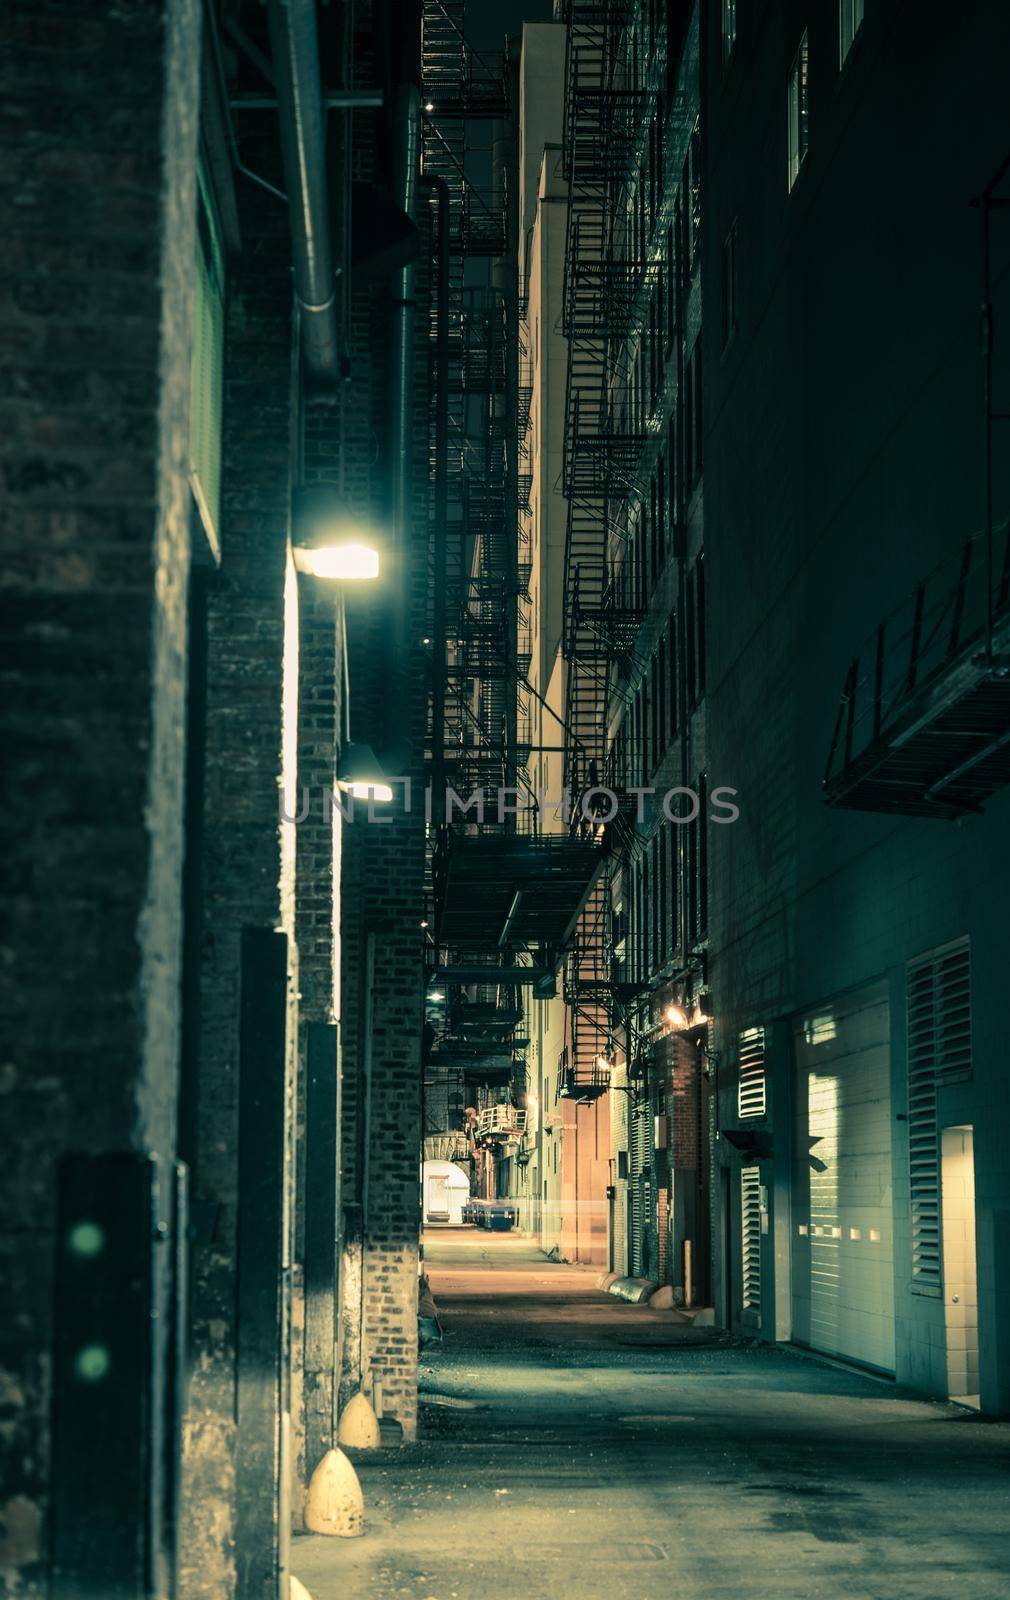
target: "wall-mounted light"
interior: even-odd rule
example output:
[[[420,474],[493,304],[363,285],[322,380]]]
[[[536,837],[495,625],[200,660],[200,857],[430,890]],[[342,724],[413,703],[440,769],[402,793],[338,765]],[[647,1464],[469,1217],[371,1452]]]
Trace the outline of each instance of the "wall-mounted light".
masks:
[[[380,562],[379,542],[374,532],[349,514],[345,503],[334,488],[328,485],[310,485],[298,491],[295,502],[292,535],[292,552],[296,569],[301,573],[323,579],[344,582],[373,581],[379,576]]]
[[[676,1004],[669,1004],[664,1010],[664,1017],[669,1026],[676,1031],[690,1026],[690,1020],[684,1008]]]
[[[428,992],[427,999],[431,1002],[437,1004],[443,1003],[446,997],[444,991],[435,989]]]
[[[357,799],[387,803],[393,800],[393,791],[371,747],[365,743],[349,743],[343,747],[338,768],[336,781],[339,789]]]

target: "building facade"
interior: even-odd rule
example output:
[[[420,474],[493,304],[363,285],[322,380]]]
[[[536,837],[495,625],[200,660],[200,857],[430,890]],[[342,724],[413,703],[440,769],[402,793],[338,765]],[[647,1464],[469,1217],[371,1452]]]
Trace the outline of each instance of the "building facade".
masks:
[[[1006,1126],[1001,1015],[1007,808],[1001,651],[1005,651],[1006,474],[1000,454],[987,475],[984,376],[978,333],[979,284],[998,333],[1008,241],[999,211],[979,204],[1006,157],[1006,132],[997,114],[1007,20],[991,6],[971,7],[952,31],[937,12],[870,0],[865,5],[709,8],[704,46],[704,173],[709,202],[703,244],[706,540],[709,587],[707,726],[709,770],[738,789],[739,821],[712,834],[710,859],[710,960],[722,1135],[718,1142],[727,1324],[862,1362],[932,1395],[973,1395],[990,1412],[1006,1410]],[[996,395],[1007,376],[1007,345],[998,335],[990,357]],[[926,128],[957,129],[918,160]],[[982,223],[991,234],[992,278],[983,274]]]
[[[9,242],[2,339],[13,355],[4,448],[5,735],[17,833],[3,1004],[11,1046],[7,1106],[22,1157],[5,1171],[4,1252],[19,1310],[4,1330],[4,1378],[21,1397],[4,1493],[4,1585],[21,1596],[49,1594],[53,1584],[196,1597],[286,1593],[287,1544],[348,1394],[381,1392],[387,1437],[411,1439],[415,1426],[424,818],[394,802],[375,821],[340,788],[353,740],[380,752],[385,771],[420,788],[425,738],[429,432],[427,223],[406,180],[418,151],[420,17],[392,30],[389,7],[358,4],[353,45],[332,7],[164,4],[57,8],[60,55],[53,54],[54,7],[20,7],[4,43]],[[310,553],[339,526],[382,544],[380,583],[352,587],[313,574]],[[322,95],[345,98],[322,140]],[[306,262],[305,231],[334,242]]]

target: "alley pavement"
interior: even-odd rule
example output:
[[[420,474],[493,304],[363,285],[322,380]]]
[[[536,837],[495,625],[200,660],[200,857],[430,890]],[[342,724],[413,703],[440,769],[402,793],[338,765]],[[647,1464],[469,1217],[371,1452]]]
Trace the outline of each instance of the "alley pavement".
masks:
[[[955,1405],[925,1401],[888,1383],[784,1348],[771,1348],[676,1324],[668,1314],[624,1304],[595,1290],[596,1271],[552,1263],[526,1238],[447,1228],[426,1234],[426,1262],[446,1337],[421,1357],[421,1437],[417,1445],[357,1460],[366,1502],[366,1535],[352,1542],[306,1535],[293,1541],[292,1567],[315,1600],[473,1600],[492,1593],[499,1600],[843,1600],[1004,1600],[1010,1592],[1010,1424],[989,1422]]]

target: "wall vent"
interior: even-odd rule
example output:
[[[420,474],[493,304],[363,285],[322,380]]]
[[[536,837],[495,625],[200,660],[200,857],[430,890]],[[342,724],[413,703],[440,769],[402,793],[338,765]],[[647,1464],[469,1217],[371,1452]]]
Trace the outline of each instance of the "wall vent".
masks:
[[[741,1245],[742,1267],[742,1311],[760,1316],[761,1304],[761,1214],[760,1201],[761,1179],[759,1166],[753,1165],[741,1168]]]
[[[912,1292],[938,1297],[942,1280],[939,1138],[936,1091],[942,1083],[960,1080],[971,1075],[970,955],[967,939],[909,963],[907,970],[908,1020],[908,1120],[912,1243]]]
[[[765,1028],[753,1027],[741,1031],[739,1038],[738,1092],[738,1114],[740,1119],[763,1117],[766,1112],[766,1049]]]

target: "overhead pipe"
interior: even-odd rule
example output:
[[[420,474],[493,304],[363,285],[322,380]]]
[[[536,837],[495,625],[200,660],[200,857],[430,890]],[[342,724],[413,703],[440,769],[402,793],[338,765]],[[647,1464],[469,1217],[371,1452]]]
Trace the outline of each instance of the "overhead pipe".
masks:
[[[268,0],[268,18],[293,250],[293,275],[307,372],[320,383],[336,382],[340,374],[336,279],[331,246],[326,167],[326,129],[315,6],[315,0]]]

